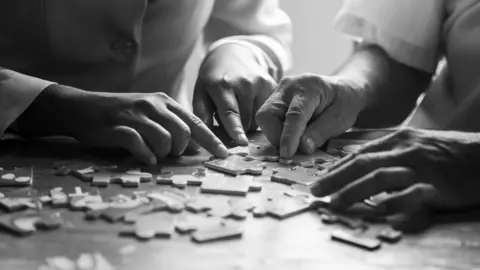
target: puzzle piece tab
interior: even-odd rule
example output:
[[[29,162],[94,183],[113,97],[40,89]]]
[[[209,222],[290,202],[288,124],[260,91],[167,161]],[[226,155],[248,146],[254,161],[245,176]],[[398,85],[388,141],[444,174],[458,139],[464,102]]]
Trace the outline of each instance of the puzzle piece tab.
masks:
[[[347,244],[352,246],[361,248],[369,251],[373,251],[378,249],[381,247],[381,243],[378,239],[370,238],[354,233],[349,233],[342,231],[336,231],[331,234],[331,239],[338,242]]]
[[[191,237],[192,241],[199,243],[204,243],[217,241],[228,240],[232,239],[241,238],[243,234],[243,229],[241,226],[232,224],[220,224],[218,225],[200,229],[194,232]]]
[[[296,184],[310,185],[314,183],[318,179],[321,174],[321,172],[297,166],[292,168],[275,168],[271,177],[272,182],[277,182],[289,185]]]
[[[205,162],[205,166],[211,169],[225,173],[233,175],[249,174],[256,175],[261,175],[266,165],[264,162],[247,157],[243,157],[236,155],[231,155],[224,159],[213,159],[215,160]]]
[[[29,186],[32,184],[33,180],[33,169],[34,168],[31,167],[27,168],[16,168],[9,170],[1,168],[0,169],[0,187],[12,187],[25,186]]]

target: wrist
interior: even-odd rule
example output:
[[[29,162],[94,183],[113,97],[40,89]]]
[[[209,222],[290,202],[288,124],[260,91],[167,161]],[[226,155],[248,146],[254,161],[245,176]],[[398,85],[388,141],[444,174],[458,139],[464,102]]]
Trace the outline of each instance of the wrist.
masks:
[[[19,133],[23,136],[28,137],[39,137],[59,135],[66,136],[70,136],[70,131],[69,127],[75,121],[72,121],[72,114],[76,112],[75,105],[76,101],[80,95],[82,95],[84,91],[74,88],[62,86],[62,85],[55,84],[49,86],[44,90],[37,97],[22,115],[17,120]]]
[[[348,77],[342,76],[338,76],[337,79],[340,85],[347,89],[352,94],[354,101],[357,105],[359,112],[364,110],[368,106],[370,93],[370,86],[368,80],[360,78]]]

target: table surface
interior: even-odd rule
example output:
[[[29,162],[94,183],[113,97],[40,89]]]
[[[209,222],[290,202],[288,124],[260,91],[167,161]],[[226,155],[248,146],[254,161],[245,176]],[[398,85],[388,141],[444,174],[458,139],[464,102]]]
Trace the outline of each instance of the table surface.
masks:
[[[65,256],[74,260],[84,253],[100,252],[112,264],[118,269],[197,269],[388,269],[480,269],[480,223],[469,215],[456,216],[438,224],[419,234],[405,235],[400,243],[391,245],[384,244],[380,250],[373,252],[365,251],[330,241],[330,233],[336,228],[322,224],[319,215],[313,212],[306,213],[283,221],[278,221],[270,218],[256,219],[249,217],[245,222],[245,230],[242,239],[206,244],[196,244],[191,242],[188,236],[175,235],[170,239],[157,239],[147,242],[139,242],[135,239],[118,236],[124,225],[113,225],[101,221],[93,222],[83,221],[83,213],[61,210],[67,222],[66,226],[58,230],[49,232],[39,232],[27,237],[17,237],[4,233],[0,233],[0,269],[37,269],[48,257]],[[59,186],[70,192],[78,185],[88,190],[88,185],[74,178],[54,176],[51,162],[81,157],[91,158],[122,159],[120,153],[109,151],[92,151],[70,141],[57,139],[53,140],[28,142],[0,141],[0,165],[5,166],[33,165],[35,169],[33,188],[41,192],[46,192],[52,188]],[[209,156],[205,153],[164,162],[178,172],[190,172],[193,167],[201,165]],[[114,185],[106,189],[101,190],[102,194],[108,193],[129,192]],[[119,250],[130,245],[135,246],[135,251],[128,255],[122,255]],[[266,189],[280,188],[275,184],[266,182]],[[376,225],[368,231],[374,232],[383,226]],[[146,184],[142,188],[149,189],[154,187],[150,184]],[[264,140],[257,134],[255,140]],[[249,194],[250,199],[259,195]],[[263,176],[261,180],[268,180],[268,176]],[[9,192],[3,188],[2,192]]]

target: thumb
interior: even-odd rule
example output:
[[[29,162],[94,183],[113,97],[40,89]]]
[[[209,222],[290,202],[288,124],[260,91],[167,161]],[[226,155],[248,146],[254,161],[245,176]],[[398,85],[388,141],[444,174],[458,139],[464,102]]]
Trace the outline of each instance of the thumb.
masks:
[[[308,154],[312,154],[317,148],[322,146],[329,138],[336,136],[342,133],[350,127],[346,122],[342,123],[342,117],[338,117],[342,114],[342,107],[335,104],[331,104],[333,105],[329,107],[324,111],[313,121],[308,125],[304,132],[300,141],[299,149],[304,153]]]

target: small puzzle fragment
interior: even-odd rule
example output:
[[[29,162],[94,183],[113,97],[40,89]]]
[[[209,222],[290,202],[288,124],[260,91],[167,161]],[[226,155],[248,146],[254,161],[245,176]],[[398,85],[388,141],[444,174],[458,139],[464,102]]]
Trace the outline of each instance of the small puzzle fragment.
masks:
[[[228,149],[228,154],[231,155],[237,155],[245,157],[246,156],[250,155],[250,151],[248,146],[238,146],[236,147],[235,147]]]
[[[367,224],[364,223],[362,219],[349,217],[345,215],[336,213],[332,213],[332,212],[324,208],[319,208],[318,207],[317,212],[321,214],[322,222],[326,224],[339,224],[353,230],[359,229],[363,229],[363,230],[367,228]]]
[[[318,180],[320,173],[316,170],[311,170],[306,168],[300,167],[295,167],[291,168],[275,168],[271,177],[272,182],[277,182],[289,185],[296,184],[311,185]]]
[[[219,171],[225,173],[233,175],[248,174],[257,175],[261,175],[263,171],[266,166],[266,164],[261,161],[257,160],[247,157],[243,157],[236,155],[231,155],[224,159],[213,159],[215,160],[205,162],[205,166],[211,169]]]
[[[200,229],[194,232],[191,237],[192,241],[199,243],[204,243],[211,242],[241,238],[243,234],[243,229],[240,225],[228,224],[223,223],[215,226],[208,226],[210,227]]]
[[[141,199],[133,199],[129,198],[122,201],[116,201],[112,202],[108,208],[102,211],[102,212],[101,216],[108,221],[113,223],[122,220],[126,214],[136,210],[144,204],[145,204],[145,201]]]
[[[381,247],[381,243],[378,239],[370,238],[361,235],[357,233],[348,233],[344,231],[336,231],[331,234],[331,240],[350,245],[351,246],[358,247],[369,251],[373,251],[378,249]]]
[[[28,208],[36,208],[36,204],[33,202],[32,198],[12,198],[6,197],[2,199],[0,199],[0,205],[1,207],[9,212],[14,212],[27,209]]]
[[[0,187],[10,187],[29,186],[32,184],[33,180],[33,168],[31,167],[29,168],[15,168],[11,170],[8,170],[0,168]]]
[[[281,220],[292,217],[310,210],[312,209],[312,204],[304,198],[298,197],[293,198],[289,197],[283,197],[285,198],[273,200],[269,205],[268,209],[267,214],[273,217]]]
[[[160,204],[161,203],[165,204],[168,211],[173,213],[177,213],[181,212],[185,209],[186,205],[186,200],[185,200],[181,198],[180,197],[168,192],[155,192],[147,195],[151,200],[158,200]]]
[[[50,191],[50,196],[52,200],[51,203],[53,207],[64,207],[68,205],[69,201],[67,194],[62,191],[62,188],[55,188]]]
[[[391,243],[396,243],[400,241],[402,237],[402,232],[396,230],[392,228],[389,228],[382,230],[378,233],[377,238],[384,242]]]

